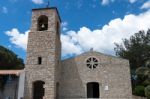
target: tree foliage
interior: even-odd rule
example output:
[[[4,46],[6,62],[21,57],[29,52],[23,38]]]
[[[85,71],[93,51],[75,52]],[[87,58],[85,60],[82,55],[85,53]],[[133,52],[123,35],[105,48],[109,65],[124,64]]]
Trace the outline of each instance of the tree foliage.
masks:
[[[139,32],[134,34],[134,35],[129,38],[131,39],[123,39],[123,43],[121,44],[114,44],[116,45],[115,49],[116,53],[116,55],[129,60],[131,69],[134,70],[138,68],[138,67],[145,66],[145,62],[149,60],[150,60],[150,30],[148,30],[146,34],[144,31],[139,31]]]
[[[123,39],[123,43],[121,44],[114,44],[116,45],[115,49],[117,57],[118,56],[129,60],[131,71],[132,82],[133,92],[134,93],[141,96],[144,94],[138,91],[139,87],[137,86],[142,86],[146,88],[149,84],[150,86],[150,28],[147,32],[141,31],[138,32],[133,35],[128,39]]]
[[[136,86],[135,89],[134,94],[138,94],[140,96],[145,96],[145,92],[144,91],[145,87],[143,86]]]
[[[0,46],[0,69],[3,70],[8,69],[6,70],[11,69],[23,69],[24,68],[24,64],[22,59],[18,57],[15,53],[8,49],[2,46]]]
[[[139,76],[148,78],[149,81],[150,79],[150,68],[148,67],[140,67],[136,69],[136,74]],[[149,82],[149,84],[150,84],[150,83]]]
[[[146,87],[145,90],[145,96],[149,99],[150,99],[150,85]]]

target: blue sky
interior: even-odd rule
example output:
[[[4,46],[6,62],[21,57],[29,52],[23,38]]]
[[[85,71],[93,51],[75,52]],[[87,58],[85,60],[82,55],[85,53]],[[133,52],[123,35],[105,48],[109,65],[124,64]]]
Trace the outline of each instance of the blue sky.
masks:
[[[86,51],[90,50],[90,48],[94,48],[94,50],[104,53],[114,55],[114,42],[121,43],[122,38],[128,38],[132,35],[140,30],[147,30],[150,26],[150,0],[50,0],[50,7],[57,7],[59,11],[60,16],[62,20],[61,34],[62,48],[62,57],[68,57],[80,54]],[[0,44],[14,51],[21,58],[25,59],[26,53],[26,49],[28,33],[30,28],[31,20],[31,8],[42,8],[46,6],[48,0],[0,0],[0,37]]]

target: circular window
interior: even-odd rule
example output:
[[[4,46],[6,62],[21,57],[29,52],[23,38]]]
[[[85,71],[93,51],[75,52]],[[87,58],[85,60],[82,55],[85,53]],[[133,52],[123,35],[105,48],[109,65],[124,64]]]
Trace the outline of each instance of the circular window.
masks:
[[[89,67],[91,69],[95,69],[98,65],[98,61],[95,57],[91,57],[87,59],[86,62],[87,67]]]

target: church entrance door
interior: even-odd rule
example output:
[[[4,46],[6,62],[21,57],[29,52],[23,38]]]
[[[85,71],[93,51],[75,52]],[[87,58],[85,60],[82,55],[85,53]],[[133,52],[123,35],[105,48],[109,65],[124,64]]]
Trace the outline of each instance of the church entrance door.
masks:
[[[87,83],[87,98],[99,98],[99,83],[95,82],[91,82]]]
[[[35,81],[33,84],[33,99],[43,99],[44,93],[45,93],[44,90],[44,86],[45,82],[41,81]]]

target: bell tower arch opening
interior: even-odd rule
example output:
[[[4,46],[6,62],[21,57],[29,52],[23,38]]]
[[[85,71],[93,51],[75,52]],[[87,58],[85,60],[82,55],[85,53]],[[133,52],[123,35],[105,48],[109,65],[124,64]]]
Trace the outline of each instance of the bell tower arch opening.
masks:
[[[37,30],[40,31],[48,30],[48,17],[44,15],[41,15],[38,19],[38,23]]]

